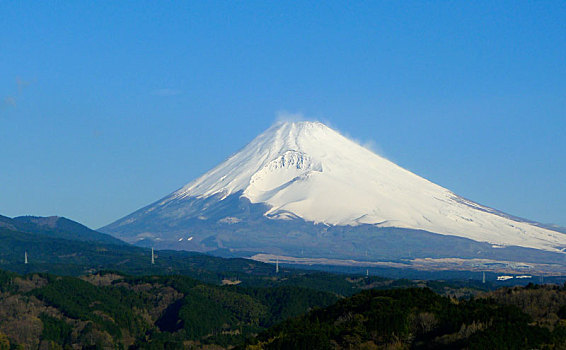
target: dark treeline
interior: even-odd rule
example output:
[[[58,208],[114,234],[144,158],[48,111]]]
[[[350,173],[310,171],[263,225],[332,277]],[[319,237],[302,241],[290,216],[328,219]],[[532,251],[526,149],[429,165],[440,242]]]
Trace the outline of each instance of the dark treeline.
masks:
[[[426,288],[416,288],[385,290],[369,290],[339,301],[335,304],[326,308],[314,310],[304,315],[290,319],[263,332],[258,336],[247,340],[246,344],[238,348],[245,349],[410,349],[566,349],[566,287],[537,286],[530,285],[526,287],[506,288],[474,298],[462,300],[441,296]]]
[[[290,269],[282,266],[277,274],[273,265],[238,258],[228,259],[190,252],[158,251],[155,264],[151,264],[151,250],[127,245],[64,219],[27,217],[11,219],[0,216],[0,349],[184,349],[197,348],[302,349],[457,348],[565,348],[566,291],[562,288],[532,285],[494,290],[494,282],[483,283],[469,279],[442,281],[419,281]],[[29,261],[24,263],[25,251]]]
[[[260,288],[214,285],[203,283],[189,277],[173,276],[131,277],[112,272],[100,273],[80,278],[47,274],[32,274],[23,276],[8,272],[0,271],[0,349],[22,347],[28,349],[91,348],[95,349],[112,348],[151,349],[199,347],[215,344],[224,347],[243,342],[247,337],[286,319],[303,313],[312,308],[327,306],[337,301],[339,297],[333,293],[293,286],[285,286],[270,288]]]
[[[351,296],[304,287],[285,285],[261,287],[224,286],[204,283],[186,276],[130,276],[108,271],[82,277],[58,276],[50,274],[35,274],[21,275],[0,270],[0,349],[108,349],[188,349],[192,348],[289,349],[372,349],[438,348],[503,349],[539,348],[558,349],[566,346],[566,287],[530,285],[526,287],[503,288],[492,292],[482,292],[473,297],[457,297],[457,290],[439,282],[431,284],[439,290],[452,291],[441,295],[426,286],[417,288],[405,281],[390,281],[388,287],[378,284],[381,289],[368,289]],[[360,283],[346,276],[341,276],[349,284]]]

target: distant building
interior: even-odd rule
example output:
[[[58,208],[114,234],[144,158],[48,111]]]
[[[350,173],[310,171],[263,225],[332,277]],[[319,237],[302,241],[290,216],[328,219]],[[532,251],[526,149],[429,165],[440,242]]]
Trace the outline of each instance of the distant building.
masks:
[[[499,281],[505,281],[511,279],[515,278],[513,277],[515,276],[503,275],[502,276],[498,276],[497,279]]]

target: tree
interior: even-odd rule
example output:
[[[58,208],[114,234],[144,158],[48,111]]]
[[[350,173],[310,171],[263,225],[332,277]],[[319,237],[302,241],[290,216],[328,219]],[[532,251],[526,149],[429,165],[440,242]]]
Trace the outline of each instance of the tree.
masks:
[[[4,333],[0,332],[0,350],[10,350],[10,343],[8,338]]]

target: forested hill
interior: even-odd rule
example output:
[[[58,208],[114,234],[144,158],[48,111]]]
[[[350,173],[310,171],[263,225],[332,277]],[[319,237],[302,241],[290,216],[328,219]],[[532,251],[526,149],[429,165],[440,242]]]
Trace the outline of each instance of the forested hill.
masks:
[[[339,301],[335,304],[326,308],[314,310],[304,315],[288,320],[265,331],[238,348],[251,350],[268,349],[303,349],[307,350],[328,349],[522,349],[566,349],[566,287],[529,285],[524,287],[507,288],[469,300],[459,300],[441,296],[425,288],[382,290],[369,290]]]
[[[107,349],[220,349],[237,347],[241,349],[397,349],[416,348],[520,349],[539,348],[558,349],[566,347],[566,287],[529,285],[482,293],[476,297],[461,299],[439,295],[428,288],[399,288],[383,290],[370,289],[346,298],[330,293],[302,287],[286,286],[254,288],[229,285],[222,286],[207,284],[184,276],[155,276],[135,277],[113,272],[103,272],[78,278],[43,274],[20,275],[0,270],[0,349]]]
[[[222,258],[198,253],[182,251],[155,251],[154,265],[151,261],[151,249],[124,244],[113,244],[105,242],[74,240],[55,237],[44,233],[19,231],[13,224],[14,220],[2,221],[4,217],[0,217],[0,263],[0,269],[26,274],[37,272],[73,276],[79,276],[106,270],[118,271],[131,275],[181,275],[191,277],[210,284],[235,284],[253,287],[301,286],[348,296],[367,288],[380,288],[403,287],[423,284],[440,291],[447,287],[446,284],[434,282],[414,282],[406,280],[395,280],[373,276],[365,277],[351,273],[341,274],[294,269],[281,266],[277,274],[274,265],[241,258]],[[471,280],[453,281],[449,288],[456,289],[458,294],[470,295],[476,289],[485,289],[494,288],[491,283],[482,284],[478,281]],[[28,263],[24,263],[24,256],[27,251]]]
[[[53,216],[49,217],[23,216],[12,218],[5,217],[0,215],[0,227],[8,228],[12,230],[29,233],[40,234],[53,238],[58,238],[72,240],[92,242],[100,242],[110,244],[125,245],[126,243],[110,235],[93,230],[79,223],[63,217]]]
[[[495,283],[469,280],[447,282],[397,279],[290,269],[282,265],[277,273],[273,265],[240,258],[227,259],[196,253],[177,251],[155,251],[155,264],[151,260],[151,249],[103,240],[89,240],[83,226],[56,218],[40,218],[28,217],[12,219],[0,216],[0,350],[22,346],[26,349],[95,348],[169,349],[246,347],[251,349],[320,348],[356,348],[405,347],[426,348],[428,343],[438,347],[496,348],[502,344],[513,344],[512,348],[542,347],[546,344],[565,344],[566,297],[564,288],[535,287],[494,290]],[[23,261],[27,252],[28,262]]]
[[[297,287],[255,288],[243,288],[236,286],[217,286],[203,283],[188,277],[174,276],[130,277],[115,273],[101,273],[80,278],[41,274],[21,275],[0,271],[0,349],[9,349],[5,344],[20,345],[26,349],[97,348],[183,349],[188,344],[201,346],[215,344],[225,347],[243,342],[249,336],[286,319],[303,313],[315,307],[323,307],[333,303],[339,298],[335,294]]]
[[[130,274],[142,275],[153,274],[177,274],[189,276],[212,283],[220,283],[223,279],[238,280],[245,284],[249,277],[270,276],[274,274],[274,266],[245,259],[224,259],[197,253],[182,251],[155,251],[154,265],[151,259],[151,249],[130,245],[113,238],[107,239],[103,233],[102,239],[95,234],[89,235],[86,227],[66,219],[23,217],[12,219],[0,215],[0,268],[20,273],[39,272],[78,276],[101,270],[118,270]],[[28,263],[24,263],[24,256],[27,252]]]

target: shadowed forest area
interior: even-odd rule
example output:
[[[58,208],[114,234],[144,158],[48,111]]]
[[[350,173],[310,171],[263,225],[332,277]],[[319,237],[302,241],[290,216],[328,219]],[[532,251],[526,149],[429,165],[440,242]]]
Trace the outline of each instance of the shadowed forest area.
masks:
[[[0,271],[0,349],[221,349],[226,348],[249,349],[351,349],[460,348],[479,349],[536,348],[559,349],[566,347],[566,286],[529,284],[525,287],[507,287],[492,291],[475,291],[467,294],[458,292],[458,288],[437,281],[429,286],[421,282],[394,283],[375,289],[370,286],[352,290],[350,295],[330,291],[331,279],[324,292],[313,287],[289,286],[250,287],[208,284],[185,276],[131,276],[109,271],[78,277],[37,274],[22,275]],[[360,283],[346,276],[340,276],[348,283]]]

